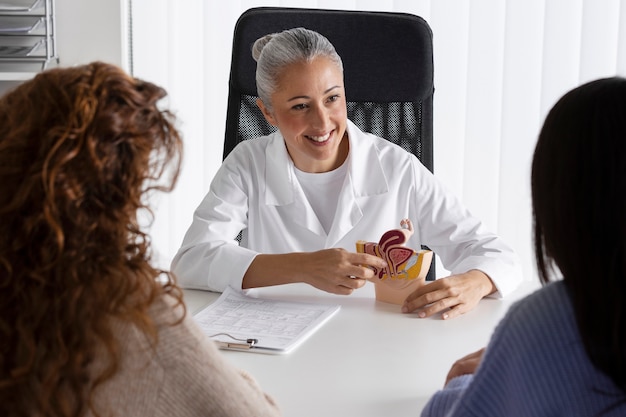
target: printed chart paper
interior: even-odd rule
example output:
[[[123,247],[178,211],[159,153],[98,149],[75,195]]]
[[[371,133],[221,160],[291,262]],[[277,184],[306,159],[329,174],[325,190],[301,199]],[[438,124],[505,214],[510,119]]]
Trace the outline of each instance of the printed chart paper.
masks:
[[[251,297],[228,287],[216,301],[195,315],[194,318],[205,333],[219,344],[223,348],[237,348],[228,344],[237,345],[238,343],[248,351],[263,353],[289,353],[298,346],[341,309],[339,305],[334,305],[285,301]],[[251,339],[257,340],[249,350],[246,342]]]

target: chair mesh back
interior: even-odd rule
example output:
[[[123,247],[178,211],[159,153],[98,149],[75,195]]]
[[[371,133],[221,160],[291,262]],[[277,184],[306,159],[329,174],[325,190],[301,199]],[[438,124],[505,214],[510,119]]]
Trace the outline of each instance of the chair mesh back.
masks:
[[[421,113],[421,103],[407,102],[376,103],[368,102],[363,103],[351,102],[348,105],[348,118],[354,122],[362,130],[371,133],[388,140],[402,147],[409,152],[415,154],[421,161],[423,158],[421,131],[422,126]]]
[[[415,155],[422,161],[428,158],[425,154],[422,138],[422,102],[393,102],[389,103],[357,102],[347,102],[347,108],[348,118],[352,121],[362,130],[386,139],[400,146],[409,152]],[[256,103],[257,96],[241,95],[237,135],[236,143],[267,135],[275,131],[275,127],[267,123]],[[432,172],[432,162],[428,167]]]
[[[265,136],[276,131],[277,129],[266,121],[261,111],[256,103],[257,96],[242,95],[241,97],[239,117],[236,143],[256,138],[260,136]]]

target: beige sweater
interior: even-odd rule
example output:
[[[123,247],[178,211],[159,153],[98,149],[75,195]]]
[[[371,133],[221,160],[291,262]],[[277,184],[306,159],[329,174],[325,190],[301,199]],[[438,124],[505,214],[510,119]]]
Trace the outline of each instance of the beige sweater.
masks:
[[[280,412],[272,399],[262,392],[250,376],[234,368],[188,315],[181,324],[174,326],[168,325],[180,316],[180,310],[175,312],[169,298],[157,300],[151,311],[159,329],[159,340],[155,351],[149,348],[147,336],[125,323],[116,323],[114,327],[120,338],[122,359],[120,371],[97,390],[95,396],[98,409],[103,411],[102,416],[111,417],[154,417],[237,416],[246,417],[279,416]],[[103,366],[101,362],[94,367]]]

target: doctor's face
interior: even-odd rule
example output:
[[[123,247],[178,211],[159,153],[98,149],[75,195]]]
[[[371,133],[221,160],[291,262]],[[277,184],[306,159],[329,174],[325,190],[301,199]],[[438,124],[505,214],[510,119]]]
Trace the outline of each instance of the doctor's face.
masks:
[[[286,67],[279,78],[277,88],[271,98],[272,110],[267,109],[259,99],[258,104],[269,123],[277,127],[283,135],[289,154],[297,168],[306,172],[327,172],[340,166],[347,157],[349,145],[345,136],[347,120],[347,114],[342,71],[329,58],[319,57],[310,62],[297,62]]]

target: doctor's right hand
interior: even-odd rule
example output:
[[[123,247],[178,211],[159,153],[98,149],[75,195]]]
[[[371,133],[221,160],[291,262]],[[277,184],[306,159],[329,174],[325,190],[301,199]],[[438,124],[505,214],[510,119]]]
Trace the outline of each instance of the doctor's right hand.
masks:
[[[257,255],[247,270],[242,283],[242,289],[299,282],[306,283],[326,292],[343,295],[349,295],[356,289],[361,288],[370,279],[374,277],[374,273],[370,266],[380,269],[386,266],[386,262],[380,258],[370,254],[349,252],[341,248],[334,248],[311,252],[302,252],[282,254],[261,254]]]
[[[379,269],[386,267],[387,263],[380,258],[369,254],[350,252],[340,248],[332,248],[304,254],[300,269],[300,277],[302,281],[324,291],[337,294],[348,295],[355,289],[361,288],[370,279],[374,277],[374,272],[369,266]]]

